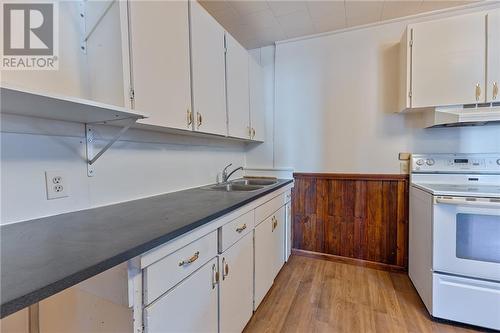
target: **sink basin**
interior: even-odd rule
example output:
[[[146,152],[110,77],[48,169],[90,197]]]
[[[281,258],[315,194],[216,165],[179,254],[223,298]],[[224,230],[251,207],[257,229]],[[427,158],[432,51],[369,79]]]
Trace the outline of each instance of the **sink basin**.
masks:
[[[248,185],[267,186],[272,185],[277,183],[277,180],[269,179],[268,179],[267,179],[247,178],[249,179],[238,179],[231,182],[233,184],[244,185]]]
[[[249,191],[253,191],[258,190],[263,188],[264,186],[240,184],[238,183],[229,183],[227,184],[221,184],[205,187],[205,189],[212,190],[230,192]]]

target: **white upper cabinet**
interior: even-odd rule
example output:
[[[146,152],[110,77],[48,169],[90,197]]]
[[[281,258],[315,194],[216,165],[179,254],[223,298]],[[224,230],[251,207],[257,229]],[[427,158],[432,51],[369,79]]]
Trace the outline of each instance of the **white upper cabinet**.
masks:
[[[192,129],[192,122],[189,116],[191,109],[190,70],[189,49],[189,26],[188,1],[129,1],[129,23],[131,58],[131,79],[135,97],[133,103],[134,108],[147,114],[149,118],[140,121],[145,124],[181,129]]]
[[[417,108],[450,105],[478,103],[485,102],[486,35],[485,30],[485,13],[475,13],[466,15],[415,24],[409,27],[412,35],[412,44],[411,79],[412,83],[411,96],[411,108]]]
[[[125,106],[124,85],[124,67],[122,59],[122,19],[127,17],[120,14],[122,10],[126,12],[126,2],[107,0],[103,1],[58,1],[59,7],[58,23],[59,27],[58,34],[59,43],[58,58],[58,70],[2,70],[0,77],[1,85],[49,95],[56,95],[79,98],[117,106]],[[82,48],[81,40],[84,35],[89,35],[84,50]],[[99,19],[107,7],[106,15]],[[126,26],[126,18],[123,24]]]
[[[210,14],[196,1],[190,1],[191,17],[191,51],[192,73],[193,110],[194,114],[195,130],[202,132],[223,135],[227,135],[226,95],[225,92],[225,67],[224,44],[224,30]]]
[[[500,35],[500,9],[491,11],[487,15],[487,34],[488,38],[487,45],[488,54],[487,61],[487,83],[486,94],[487,102],[496,102],[500,101]]]
[[[264,141],[265,139],[266,124],[265,119],[265,88],[264,71],[262,67],[251,55],[249,58],[249,68],[250,112],[250,129],[251,139],[257,141]]]
[[[401,84],[399,96],[399,108],[401,112],[410,109],[421,109],[437,107],[491,102],[500,71],[499,30],[499,9],[488,12],[480,12],[414,24],[407,27],[400,44],[400,78]]]
[[[246,49],[239,44],[230,34],[226,33],[226,69],[227,101],[228,127],[228,135],[232,137],[243,138],[247,139],[251,137],[251,133],[249,130],[249,67],[249,55]]]

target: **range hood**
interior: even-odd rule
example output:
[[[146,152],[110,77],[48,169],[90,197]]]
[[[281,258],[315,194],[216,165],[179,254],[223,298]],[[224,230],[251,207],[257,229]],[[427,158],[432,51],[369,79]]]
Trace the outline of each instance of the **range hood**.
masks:
[[[450,107],[438,107],[432,110],[426,111],[422,113],[423,120],[426,128],[445,127],[474,126],[480,126],[490,124],[500,124],[500,103],[491,103],[493,104],[469,105]]]

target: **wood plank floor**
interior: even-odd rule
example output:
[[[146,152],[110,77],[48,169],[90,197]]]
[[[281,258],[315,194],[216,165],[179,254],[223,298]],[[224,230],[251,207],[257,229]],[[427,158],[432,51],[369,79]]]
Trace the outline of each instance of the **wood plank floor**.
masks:
[[[330,332],[446,332],[476,332],[471,328],[433,321],[430,317],[406,274],[383,271],[363,267],[294,255],[282,269],[273,286],[245,329],[244,333],[259,332]]]

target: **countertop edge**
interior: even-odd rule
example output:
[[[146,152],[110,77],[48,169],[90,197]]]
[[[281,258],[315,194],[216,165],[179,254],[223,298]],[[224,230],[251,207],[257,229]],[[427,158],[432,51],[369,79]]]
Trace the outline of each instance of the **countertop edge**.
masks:
[[[232,206],[205,217],[186,226],[137,246],[128,250],[68,276],[52,283],[44,287],[12,300],[8,301],[0,306],[0,319],[14,313],[40,301],[75,285],[114,267],[135,257],[159,246],[184,234],[210,222],[250,203],[255,200],[273,192],[292,183],[294,179],[289,179],[256,194],[252,198],[245,199]]]

